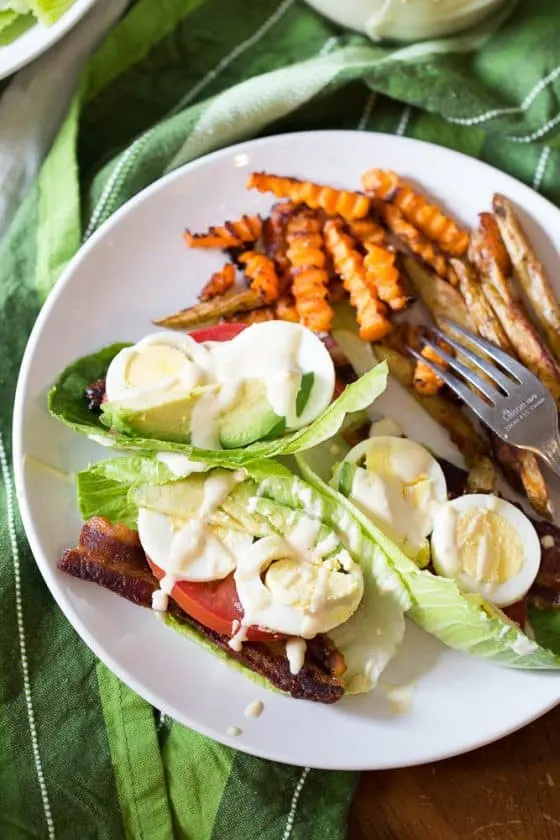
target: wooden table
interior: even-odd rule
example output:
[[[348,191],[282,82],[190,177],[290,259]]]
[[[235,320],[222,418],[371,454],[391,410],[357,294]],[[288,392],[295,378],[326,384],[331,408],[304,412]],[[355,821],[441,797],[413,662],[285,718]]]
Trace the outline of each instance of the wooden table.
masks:
[[[348,840],[560,840],[560,706],[542,719],[503,740],[460,757],[409,769],[364,773],[351,812]]]

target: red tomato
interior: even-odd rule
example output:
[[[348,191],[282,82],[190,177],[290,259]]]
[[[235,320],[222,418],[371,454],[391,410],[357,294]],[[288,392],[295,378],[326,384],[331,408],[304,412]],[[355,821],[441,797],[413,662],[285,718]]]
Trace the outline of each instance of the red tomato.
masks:
[[[235,337],[246,328],[245,324],[230,323],[232,324],[223,323],[205,328],[199,328],[188,333],[193,339],[199,343],[210,341],[228,341]]]
[[[239,600],[233,574],[229,574],[225,579],[208,582],[197,582],[181,581],[175,584],[170,595],[186,613],[201,624],[225,636],[232,636],[232,621],[241,621],[244,615],[242,606]],[[247,633],[247,639],[254,641],[276,638],[283,638],[283,635],[269,632],[256,627],[249,627]],[[164,571],[148,558],[149,565],[158,580],[163,577]]]

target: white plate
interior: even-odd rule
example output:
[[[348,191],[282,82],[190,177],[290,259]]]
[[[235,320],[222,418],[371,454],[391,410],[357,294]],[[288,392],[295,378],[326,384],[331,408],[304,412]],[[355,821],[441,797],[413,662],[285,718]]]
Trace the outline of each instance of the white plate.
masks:
[[[93,5],[96,0],[76,0],[57,22],[50,26],[44,26],[38,22],[9,44],[0,47],[0,79],[7,77],[33,60],[53,45],[69,31],[86,13]]]
[[[80,527],[73,485],[23,456],[24,452],[67,472],[111,454],[52,420],[46,410],[46,391],[61,369],[77,357],[117,340],[136,340],[151,330],[150,320],[192,303],[200,286],[221,262],[219,254],[189,251],[182,241],[183,227],[199,229],[241,214],[269,210],[271,197],[243,189],[250,170],[264,170],[319,180],[343,187],[358,187],[360,173],[372,165],[392,168],[423,183],[466,223],[474,223],[478,212],[489,207],[493,191],[503,192],[524,207],[522,218],[544,261],[552,268],[558,264],[552,241],[560,242],[560,212],[539,195],[499,171],[451,151],[409,139],[357,132],[325,132],[286,135],[241,144],[201,159],[164,178],[123,207],[83,247],[53,291],[35,326],[21,368],[14,418],[16,482],[25,528],[39,567],[56,601],[87,644],[121,679],[165,713],[219,741],[260,756],[301,765],[347,769],[380,769],[420,763],[457,754],[501,737],[536,718],[560,701],[560,674],[520,672],[493,666],[448,650],[411,624],[392,676],[417,682],[410,713],[396,717],[390,714],[382,693],[346,699],[332,707],[295,700],[256,688],[253,683],[160,623],[151,611],[139,608],[91,583],[80,582],[56,570],[56,560],[63,547],[75,545]],[[408,433],[453,457],[453,450],[442,431],[396,386],[382,400],[388,412],[407,418]],[[245,721],[242,711],[250,701],[261,697],[266,709],[258,720]],[[231,724],[244,729],[238,738],[226,735]]]

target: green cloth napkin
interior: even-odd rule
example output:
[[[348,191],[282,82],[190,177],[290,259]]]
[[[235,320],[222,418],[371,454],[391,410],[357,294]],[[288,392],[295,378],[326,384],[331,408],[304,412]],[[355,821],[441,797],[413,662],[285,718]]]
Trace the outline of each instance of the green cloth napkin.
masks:
[[[408,46],[375,45],[338,29],[297,0],[138,0],[92,58],[52,149],[0,249],[1,364],[0,437],[0,605],[0,837],[4,840],[35,838],[129,838],[149,840],[335,840],[344,836],[346,816],[358,775],[291,767],[253,758],[219,745],[166,718],[117,680],[82,643],[52,600],[34,564],[21,528],[12,481],[10,433],[11,407],[20,358],[40,305],[81,242],[130,197],[168,171],[219,147],[253,136],[304,129],[344,128],[404,134],[454,147],[505,169],[560,203],[560,166],[558,128],[560,124],[560,12],[556,0],[511,4],[475,30],[453,38]]]

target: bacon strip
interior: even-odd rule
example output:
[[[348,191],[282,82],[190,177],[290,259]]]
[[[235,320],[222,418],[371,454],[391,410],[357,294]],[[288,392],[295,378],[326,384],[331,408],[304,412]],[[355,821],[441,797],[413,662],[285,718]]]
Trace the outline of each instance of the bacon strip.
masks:
[[[141,606],[151,607],[152,593],[160,586],[150,569],[136,532],[121,524],[113,525],[103,517],[92,517],[82,528],[78,547],[64,550],[58,562],[58,568],[80,579],[96,583]],[[285,644],[281,641],[243,643],[240,653],[229,648],[229,638],[205,627],[190,617],[170,598],[169,609],[176,617],[192,626],[231,657],[267,679],[272,685],[294,697],[324,703],[334,703],[344,695],[344,686],[340,677],[344,670],[344,660],[332,641],[325,635],[318,636],[309,642],[303,667],[297,675],[291,674],[285,652]]]

